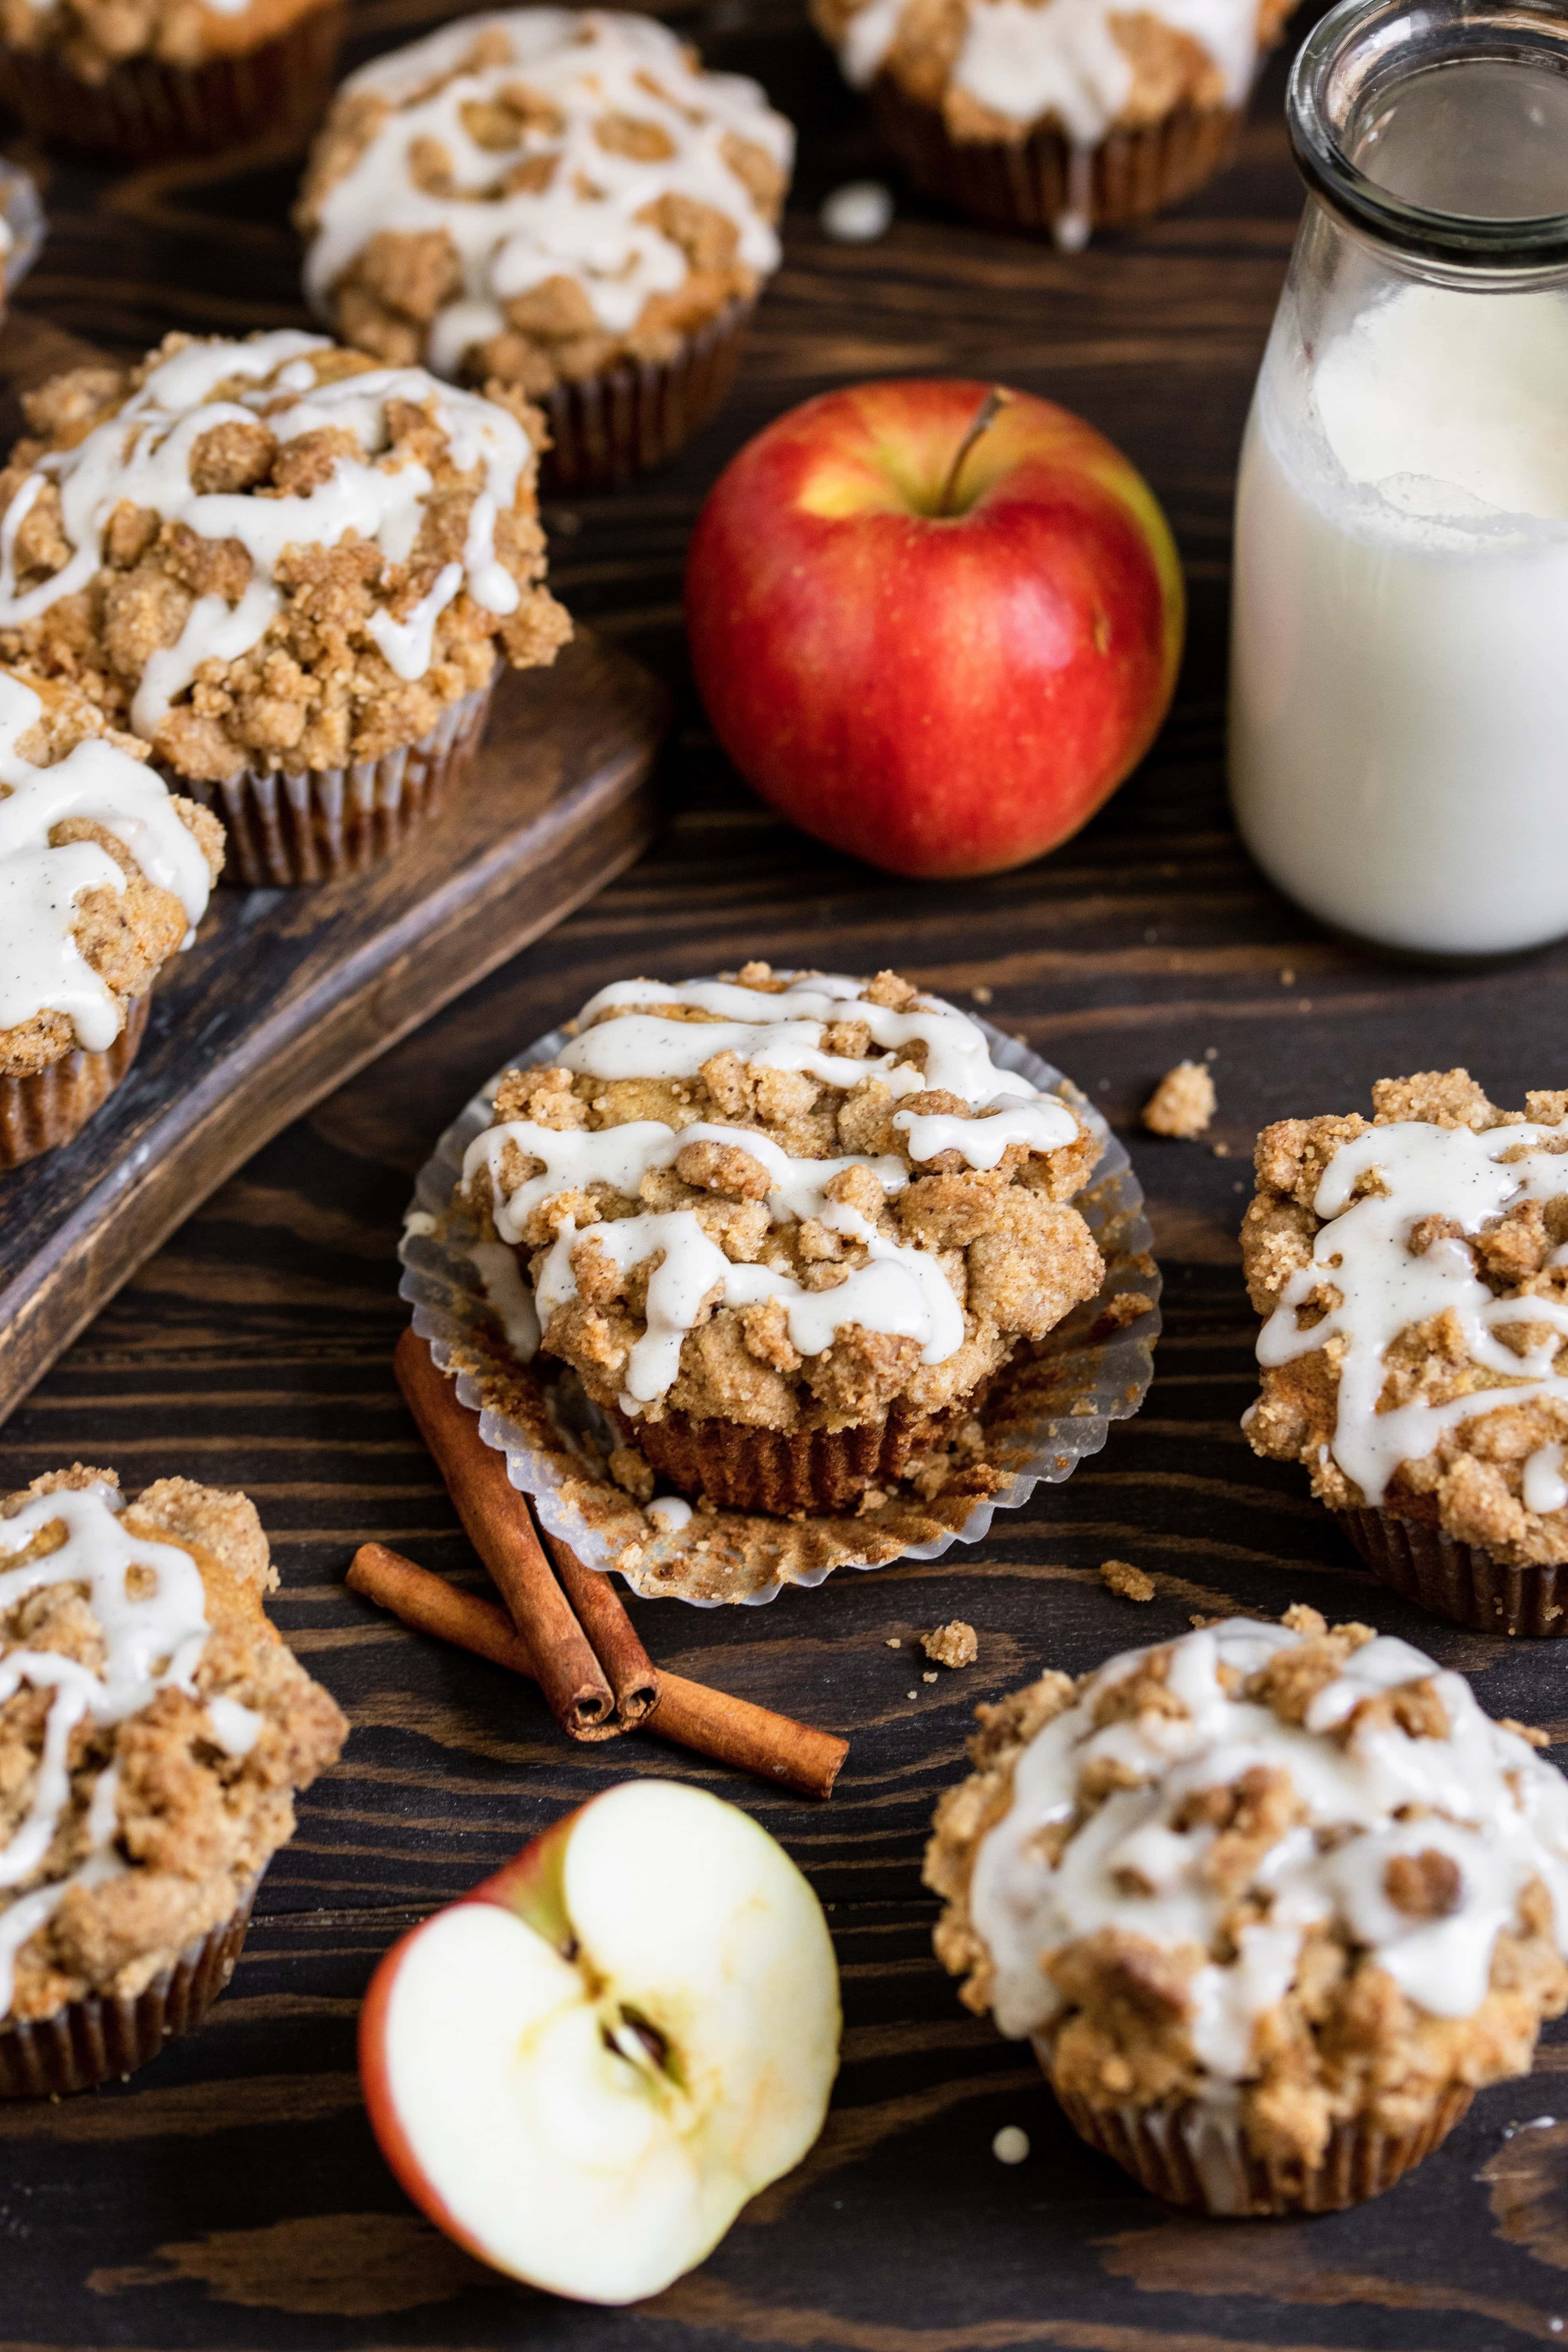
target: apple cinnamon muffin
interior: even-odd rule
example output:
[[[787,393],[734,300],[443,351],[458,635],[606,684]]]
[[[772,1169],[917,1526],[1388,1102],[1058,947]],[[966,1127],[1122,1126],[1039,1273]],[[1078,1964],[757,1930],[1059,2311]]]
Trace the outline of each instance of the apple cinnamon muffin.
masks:
[[[78,1466],[48,1475],[0,1502],[0,2096],[57,2095],[127,2072],[156,2054],[168,2034],[196,2023],[234,1970],[259,1875],[295,1827],[293,1798],[339,1755],[347,1727],[331,1696],[305,1674],[267,1621],[262,1602],[277,1580],[254,1506],[244,1495],[166,1477],[124,1502],[114,1473]]]
[[[513,1351],[536,1343],[570,1367],[623,1435],[617,1477],[652,1494],[653,1475],[716,1506],[775,1513],[841,1510],[965,1419],[1020,1343],[1040,1339],[1101,1286],[1104,1265],[1072,1201],[1098,1157],[1094,1138],[1069,1104],[995,1066],[977,1024],[891,971],[868,982],[817,972],[782,976],[758,961],[729,981],[619,982],[592,997],[555,1063],[510,1073],[496,1093],[494,1123],[467,1150],[462,1193],[482,1226],[481,1250],[515,1256]]]
[[[1333,2210],[1386,2189],[1462,2118],[1476,2088],[1530,2072],[1540,2025],[1568,2006],[1568,1786],[1538,1753],[1546,1736],[1484,1717],[1467,1681],[1403,1642],[1297,1607],[1280,1626],[1238,1618],[1118,1656],[1077,1682],[1055,1673],[978,1715],[973,1776],[941,1800],[926,1859],[925,1880],[946,1902],[935,1945],[967,2003],[1012,2038],[1030,2038],[1063,2111],[1082,2137],[1166,2200],[1234,2215]]]
[[[417,368],[383,368],[320,337],[285,330],[237,341],[172,336],[134,368],[78,368],[26,397],[28,432],[0,475],[0,656],[76,683],[119,725],[144,740],[162,772],[225,810],[236,879],[282,883],[333,878],[387,853],[441,804],[476,748],[498,667],[547,665],[570,633],[568,619],[542,584],[546,556],[536,509],[539,418],[508,386],[489,396],[444,384]]]
[[[1260,54],[1280,37],[1291,0],[1222,0],[1201,16],[1159,3],[1124,12],[1104,0],[811,0],[812,20],[837,51],[847,80],[866,90],[878,130],[916,183],[982,220],[1052,236],[1068,250],[1081,247],[1093,228],[1125,226],[1185,198],[1230,159]]]
[[[145,1029],[150,991],[161,966],[193,938],[224,858],[224,828],[206,808],[170,792],[147,763],[144,745],[110,727],[99,709],[72,684],[0,670],[0,1170],[12,1168],[73,1136],[129,1069]]]
[[[340,0],[0,0],[0,95],[36,138],[131,161],[146,161],[230,147],[287,128],[306,131],[326,103],[346,13]]]
[[[1568,1092],[1531,1092],[1523,1113],[1499,1110],[1462,1068],[1377,1082],[1371,1121],[1356,1114],[1281,1121],[1264,1130],[1256,1146],[1257,1189],[1241,1233],[1251,1303],[1266,1321],[1258,1344],[1262,1391],[1242,1424],[1257,1454],[1305,1465],[1317,1497],[1337,1514],[1373,1570],[1411,1598],[1484,1631],[1540,1633],[1568,1632]]]
[[[761,284],[781,257],[776,228],[792,164],[793,131],[749,79],[709,72],[667,26],[642,15],[541,7],[467,17],[361,69],[343,84],[309,160],[296,217],[308,241],[305,287],[314,308],[346,340],[398,366],[418,362],[457,382],[508,382],[547,411],[551,485],[570,489],[622,480],[666,457],[716,408],[735,373],[742,333]]]

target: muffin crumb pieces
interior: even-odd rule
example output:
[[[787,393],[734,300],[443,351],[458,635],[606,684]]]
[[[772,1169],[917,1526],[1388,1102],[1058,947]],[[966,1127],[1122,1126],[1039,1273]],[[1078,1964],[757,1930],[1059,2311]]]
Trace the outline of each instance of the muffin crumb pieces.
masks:
[[[955,1620],[921,1636],[921,1645],[926,1656],[937,1664],[956,1669],[974,1664],[977,1656],[977,1638],[974,1628],[966,1622]]]
[[[1124,1560],[1110,1559],[1102,1562],[1098,1571],[1102,1581],[1113,1593],[1134,1602],[1147,1602],[1155,1599],[1156,1588],[1152,1578],[1135,1566]]]
[[[1195,1139],[1206,1134],[1217,1108],[1217,1094],[1210,1070],[1202,1064],[1185,1059],[1165,1074],[1142,1113],[1144,1128],[1155,1134],[1177,1139]]]

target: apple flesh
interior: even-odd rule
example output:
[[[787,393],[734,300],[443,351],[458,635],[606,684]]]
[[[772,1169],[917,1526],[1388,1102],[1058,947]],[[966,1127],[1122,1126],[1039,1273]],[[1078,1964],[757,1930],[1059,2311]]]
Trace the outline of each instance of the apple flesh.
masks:
[[[1006,868],[1036,857],[1076,831],[1143,758],[1168,706],[1182,650],[1185,606],[1179,560],[1162,509],[1130,462],[1087,423],[1047,401],[964,379],[881,382],[819,396],[774,422],[742,449],[716,483],[698,519],[686,567],[685,617],[696,684],[720,742],[754,788],[810,835],[904,876],[949,878]]]
[[[820,1903],[778,1844],[736,1807],[678,1783],[640,1780],[613,1788],[552,1827],[494,1877],[407,1935],[380,1963],[361,2016],[361,2071],[371,2126],[399,2182],[436,2224],[484,2262],[537,2286],[593,2303],[623,2304],[655,2293],[706,2257],[751,2196],[798,2163],[820,2134],[836,2070],[841,2021],[836,1964]]]

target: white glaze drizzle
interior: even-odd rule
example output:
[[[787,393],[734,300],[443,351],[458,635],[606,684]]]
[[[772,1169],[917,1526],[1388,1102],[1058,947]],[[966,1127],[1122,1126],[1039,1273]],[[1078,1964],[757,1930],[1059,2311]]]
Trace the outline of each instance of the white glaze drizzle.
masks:
[[[43,1748],[26,1813],[0,1853],[0,1888],[16,1886],[37,1872],[58,1830],[70,1799],[69,1748],[72,1732],[83,1722],[110,1728],[144,1709],[160,1690],[172,1686],[195,1696],[194,1675],[210,1632],[201,1572],[188,1550],[129,1533],[122,1521],[120,1496],[105,1485],[37,1496],[0,1525],[0,1615],[46,1586],[82,1584],[102,1635],[104,1660],[101,1673],[58,1653],[13,1648],[0,1657],[0,1705],[25,1685],[52,1691]],[[74,1885],[98,1885],[128,1867],[114,1851],[118,1769],[112,1763],[96,1777],[85,1822],[86,1857],[68,1874],[21,1895],[0,1912],[0,2018],[10,2011],[16,1956]],[[236,1701],[220,1696],[206,1704],[214,1742],[234,1756],[249,1752],[264,1719]],[[4,1567],[41,1531],[63,1522],[67,1540],[56,1549],[18,1568]],[[145,1594],[132,1594],[127,1579],[133,1569],[153,1580]]]
[[[412,680],[428,668],[435,617],[462,584],[484,609],[503,616],[517,609],[521,591],[495,551],[494,520],[513,501],[530,444],[519,422],[497,404],[438,382],[420,368],[374,369],[318,383],[315,359],[334,350],[326,339],[287,329],[243,341],[196,342],[162,362],[121,408],[70,448],[47,453],[18,487],[0,524],[0,628],[18,628],[89,584],[103,563],[103,537],[116,505],[125,499],[212,541],[238,540],[251,558],[252,577],[236,604],[213,593],[196,599],[176,643],[150,656],[131,709],[131,728],[148,740],[205,660],[235,660],[258,644],[284,606],[273,574],[290,544],[336,545],[349,533],[375,542],[390,562],[406,562],[417,539],[434,479],[411,455],[392,463],[386,412],[391,402],[428,403],[459,469],[483,468],[463,563],[442,572],[449,593],[428,596],[403,623],[377,613],[370,630],[396,674]],[[280,443],[326,426],[346,430],[364,454],[337,457],[329,478],[308,494],[263,498],[246,493],[197,493],[189,476],[193,451],[203,436],[222,423],[254,423],[259,415]],[[16,535],[47,480],[57,485],[70,558],[57,572],[30,589],[17,588]]]
[[[393,109],[345,174],[326,190],[306,265],[306,289],[318,308],[376,233],[445,231],[463,266],[463,289],[435,314],[426,356],[441,373],[456,373],[469,347],[506,331],[505,302],[559,275],[574,280],[605,331],[622,335],[634,327],[650,298],[683,286],[689,268],[682,248],[638,215],[669,193],[708,205],[737,226],[737,259],[763,275],[777,268],[781,253],[775,231],[722,152],[727,134],[753,142],[788,171],[794,134],[749,79],[694,69],[674,34],[644,16],[541,8],[467,17],[350,76],[342,96],[382,95]],[[463,109],[491,105],[519,80],[558,111],[559,131],[532,121],[511,147],[481,146],[469,132]],[[673,152],[653,161],[607,152],[594,127],[612,113],[657,126]],[[458,196],[434,195],[415,184],[410,152],[420,140],[435,140],[450,157]],[[501,182],[519,164],[549,155],[557,158],[548,188],[503,193]],[[459,70],[479,37],[500,31],[511,46],[508,62]]]
[[[1309,1817],[1285,1832],[1254,1868],[1251,1885],[1269,1894],[1269,1916],[1240,1932],[1236,1959],[1202,1965],[1190,1980],[1190,2040],[1220,2103],[1250,2073],[1256,2021],[1289,1990],[1307,1928],[1337,1919],[1418,2007],[1441,2018],[1469,2016],[1485,1998],[1498,1934],[1516,1924],[1520,1894],[1538,1876],[1551,1894],[1559,1944],[1568,1957],[1568,1784],[1521,1738],[1484,1716],[1468,1683],[1402,1641],[1381,1635],[1356,1651],[1311,1705],[1303,1727],[1282,1724],[1269,1706],[1228,1696],[1218,1677],[1222,1664],[1244,1678],[1301,1637],[1281,1628],[1235,1618],[1176,1641],[1167,1682],[1190,1711],[1180,1717],[1148,1713],[1092,1728],[1097,1696],[1135,1671],[1155,1645],[1113,1657],[1019,1757],[1009,1811],[980,1842],[970,1887],[970,1915],[993,1962],[992,2008],[1001,2032],[1016,2038],[1041,2032],[1061,2003],[1040,1963],[1051,1951],[1107,1927],[1142,1936],[1168,1949],[1192,1944],[1210,1951],[1233,1897],[1206,1885],[1200,1868],[1217,1833],[1210,1826],[1175,1827],[1185,1801],[1261,1766],[1288,1773]],[[1369,1696],[1430,1676],[1450,1727],[1443,1738],[1414,1738],[1394,1725],[1358,1725],[1344,1744],[1324,1736]],[[1415,1919],[1393,1905],[1384,1885],[1389,1861],[1433,1850],[1451,1859],[1460,1875],[1457,1906],[1444,1916]],[[1045,1826],[1071,1819],[1083,1769],[1107,1757],[1150,1779],[1141,1787],[1115,1790],[1071,1836],[1053,1867],[1030,1843]],[[1314,1831],[1342,1833],[1321,1851]]]
[[[211,880],[204,853],[175,809],[161,777],[130,754],[101,740],[87,739],[52,766],[39,768],[21,756],[16,746],[43,717],[40,697],[20,680],[0,671],[0,1031],[24,1024],[43,1012],[57,1012],[70,1019],[78,1045],[89,1051],[105,1051],[120,1033],[120,1016],[116,994],[79,951],[74,934],[80,896],[93,887],[124,891],[125,873],[99,843],[83,840],[51,846],[50,832],[68,819],[90,819],[113,835],[131,854],[146,878],[178,898],[193,934],[207,905]]]
[[[1440,1239],[1417,1256],[1407,1246],[1413,1226],[1426,1216],[1449,1217],[1471,1235],[1517,1203],[1568,1194],[1568,1156],[1544,1146],[1564,1140],[1564,1129],[1520,1123],[1476,1132],[1411,1120],[1374,1127],[1336,1149],[1317,1187],[1313,1206],[1323,1223],[1315,1237],[1312,1260],[1291,1276],[1257,1343],[1258,1361],[1266,1368],[1281,1366],[1336,1339],[1342,1344],[1332,1458],[1375,1507],[1398,1465],[1427,1459],[1445,1433],[1493,1411],[1534,1402],[1556,1405],[1568,1416],[1568,1378],[1552,1369],[1556,1351],[1568,1339],[1568,1301],[1553,1297],[1497,1297],[1479,1277],[1469,1247],[1458,1238]],[[1447,1312],[1455,1316],[1470,1362],[1507,1381],[1437,1404],[1416,1400],[1380,1412],[1388,1349],[1403,1330]],[[1303,1328],[1296,1310],[1331,1283],[1343,1302]],[[1529,1325],[1545,1330],[1539,1346],[1521,1355],[1497,1336],[1501,1328]],[[1385,1189],[1354,1197],[1357,1184],[1375,1171]]]
[[[647,1172],[672,1165],[687,1145],[706,1141],[747,1152],[770,1181],[766,1201],[771,1224],[815,1219],[866,1253],[835,1286],[811,1292],[768,1263],[732,1263],[688,1208],[580,1224],[562,1219],[537,1278],[539,1323],[580,1295],[571,1251],[588,1233],[622,1273],[663,1255],[647,1289],[647,1329],[632,1349],[621,1404],[632,1416],[665,1394],[678,1375],[683,1339],[716,1305],[781,1304],[792,1345],[802,1357],[822,1353],[848,1324],[917,1340],[925,1364],[942,1363],[964,1343],[964,1312],[936,1253],[886,1238],[852,1204],[827,1198],[828,1184],[852,1167],[869,1170],[890,1198],[911,1181],[904,1160],[891,1154],[797,1159],[756,1129],[695,1120],[679,1129],[644,1118],[595,1130],[555,1129],[527,1119],[497,1124],[473,1140],[465,1157],[463,1190],[485,1169],[490,1174],[494,1221],[502,1244],[520,1244],[531,1212],[556,1194],[601,1185],[634,1201]],[[1013,1143],[1044,1153],[1073,1142],[1081,1129],[1071,1109],[993,1064],[983,1031],[953,1006],[927,998],[901,1012],[865,1000],[864,982],[841,975],[812,975],[777,993],[717,981],[673,985],[646,980],[614,984],[591,998],[559,1062],[609,1082],[637,1077],[691,1079],[714,1055],[734,1052],[753,1068],[802,1070],[845,1089],[879,1078],[894,1096],[943,1087],[993,1117],[896,1113],[916,1163],[955,1149],[975,1168],[994,1169]],[[863,1022],[883,1054],[857,1058],[823,1050],[825,1029],[846,1019]],[[619,1007],[687,1004],[715,1017],[698,1024]],[[542,1164],[508,1192],[503,1166],[511,1150]],[[917,1041],[925,1047],[925,1073],[899,1054]]]

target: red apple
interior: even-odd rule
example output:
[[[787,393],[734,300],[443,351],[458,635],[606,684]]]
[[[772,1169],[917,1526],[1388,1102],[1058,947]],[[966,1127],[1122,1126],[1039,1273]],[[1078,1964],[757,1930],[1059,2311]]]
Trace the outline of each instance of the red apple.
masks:
[[[686,618],[695,679],[718,738],[749,783],[807,832],[898,874],[946,878],[1007,868],[1039,856],[1076,832],[1144,756],[1168,706],[1181,654],[1185,604],[1178,556],[1160,506],[1130,462],[1084,421],[1040,398],[964,379],[881,382],[819,396],[776,420],[741,450],[715,484],[696,523],[686,572]]]
[[[657,2292],[707,2255],[749,2198],[798,2163],[820,2134],[836,2067],[841,2021],[836,1965],[821,1905],[786,1853],[739,1809],[677,1782],[639,1781],[615,1787],[555,1824],[490,1879],[412,1931],[380,1963],[361,2011],[359,2060],[368,2112],[383,2153],[405,2191],[436,2224],[482,2261],[536,2285],[586,2301],[620,2305]]]

